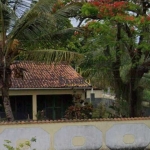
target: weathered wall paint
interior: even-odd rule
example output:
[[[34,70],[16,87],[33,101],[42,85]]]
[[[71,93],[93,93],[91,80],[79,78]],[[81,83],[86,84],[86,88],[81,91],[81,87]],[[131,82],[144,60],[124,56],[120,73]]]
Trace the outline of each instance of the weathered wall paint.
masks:
[[[150,138],[147,137],[150,137],[150,129],[144,124],[117,124],[112,127],[106,132],[106,145],[111,149],[115,149],[113,150],[120,149],[118,150],[126,148],[129,149],[133,148],[131,150],[139,148],[140,149],[144,149],[150,142]],[[133,142],[125,143],[125,141],[123,140],[126,135],[132,135],[134,139]]]
[[[139,149],[143,150],[146,149],[150,149],[150,119],[146,120],[142,120],[114,121],[98,121],[66,122],[47,122],[49,123],[43,122],[22,123],[18,124],[13,123],[5,124],[0,123],[0,150],[6,150],[3,145],[4,144],[4,140],[8,140],[12,141],[12,146],[16,146],[19,140],[29,140],[33,137],[36,137],[37,141],[32,145],[32,149],[41,150],[115,150],[134,149],[138,150]]]
[[[50,147],[50,135],[45,131],[41,128],[36,128],[37,127],[33,128],[16,128],[10,129],[12,128],[6,129],[0,134],[0,150],[1,150],[5,149],[3,145],[4,141],[4,140],[8,140],[11,141],[11,145],[14,147],[16,147],[19,140],[26,141],[32,139],[34,136],[38,142],[34,142],[31,147],[32,149],[41,150],[48,150]]]
[[[99,150],[102,145],[102,132],[99,130],[94,126],[91,126],[86,125],[82,126],[67,126],[63,127],[55,133],[54,138],[54,146],[56,150],[89,150],[87,149],[94,150]],[[86,140],[85,141],[84,145],[80,146],[73,145],[73,143],[72,141],[74,137],[82,137]]]

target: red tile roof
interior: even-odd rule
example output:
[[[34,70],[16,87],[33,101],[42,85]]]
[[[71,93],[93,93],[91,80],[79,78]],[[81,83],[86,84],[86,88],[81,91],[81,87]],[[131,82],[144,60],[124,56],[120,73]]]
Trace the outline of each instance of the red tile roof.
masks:
[[[11,88],[61,88],[78,87],[82,87],[86,88],[90,87],[90,85],[86,83],[82,77],[69,65],[65,64],[56,64],[58,65],[50,64],[52,65],[40,63],[26,62],[18,62],[12,65],[11,64],[11,69],[13,70],[16,66],[22,68],[26,70],[24,71],[23,72],[23,79],[21,78],[16,78],[15,79],[14,74],[12,70],[12,77],[11,76],[12,83]]]

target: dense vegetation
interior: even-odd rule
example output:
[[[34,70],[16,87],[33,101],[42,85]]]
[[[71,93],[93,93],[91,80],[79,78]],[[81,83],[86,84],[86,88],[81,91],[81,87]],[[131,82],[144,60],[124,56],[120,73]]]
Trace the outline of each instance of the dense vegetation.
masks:
[[[150,25],[150,18],[149,11],[150,3],[146,0],[99,0],[83,1],[79,2],[67,0],[66,1],[46,0],[40,0],[35,3],[28,1],[18,1],[4,0],[0,2],[0,21],[0,34],[1,43],[0,52],[0,86],[7,119],[14,120],[10,106],[8,90],[11,84],[10,75],[11,77],[10,65],[17,59],[22,59],[38,61],[44,61],[48,63],[55,61],[67,60],[69,62],[73,60],[72,58],[79,58],[80,54],[85,56],[79,66],[81,74],[91,81],[94,86],[104,88],[111,87],[114,91],[117,101],[126,105],[126,116],[134,117],[141,116],[141,103],[143,99],[143,95],[148,94],[149,88],[145,83],[149,80],[150,55],[149,50],[150,46],[149,43],[150,39],[149,35]],[[80,22],[77,28],[73,28],[67,18],[71,18],[72,16]],[[14,73],[18,71],[18,67],[14,69]],[[72,63],[77,66],[75,62]],[[21,73],[23,71],[19,69]]]
[[[72,42],[73,46],[72,47],[75,51],[77,46],[81,53],[85,53],[85,59],[81,65],[82,74],[88,77],[93,83],[93,84],[102,88],[110,86],[114,90],[117,101],[125,103],[126,107],[127,116],[134,117],[142,115],[141,104],[143,97],[143,93],[146,93],[145,89],[146,89],[145,79],[149,79],[145,77],[150,75],[148,74],[150,62],[150,47],[149,43],[150,39],[149,33],[150,27],[150,17],[149,12],[150,2],[141,0],[140,1],[130,0],[93,0],[86,2],[82,2],[82,6],[79,13],[78,12],[77,17],[80,23],[79,24],[85,32],[84,34],[77,32],[75,34],[75,42]]]

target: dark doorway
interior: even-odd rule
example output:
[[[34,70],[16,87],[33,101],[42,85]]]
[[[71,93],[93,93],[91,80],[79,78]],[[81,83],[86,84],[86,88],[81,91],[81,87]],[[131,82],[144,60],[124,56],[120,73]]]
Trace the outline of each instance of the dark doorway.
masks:
[[[72,105],[72,95],[38,95],[37,98],[37,110],[40,111],[44,110],[45,114],[45,117],[48,119],[60,119],[64,117],[66,109],[71,105]]]
[[[32,119],[32,96],[10,96],[10,100],[11,106],[14,116],[15,120],[25,120],[29,118]],[[2,119],[6,118],[5,113],[4,107],[3,106],[2,97],[0,97],[0,106],[1,104],[0,111],[0,118]]]
[[[32,96],[10,96],[10,100],[12,108],[13,113],[16,120],[21,120],[28,119],[28,118],[32,119]]]

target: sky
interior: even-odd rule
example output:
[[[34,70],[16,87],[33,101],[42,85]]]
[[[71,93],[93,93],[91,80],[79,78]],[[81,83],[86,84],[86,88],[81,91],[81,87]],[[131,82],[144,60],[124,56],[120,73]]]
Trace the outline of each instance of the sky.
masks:
[[[77,27],[77,26],[79,23],[79,21],[78,21],[74,18],[71,19],[71,25],[72,23],[73,27]]]

